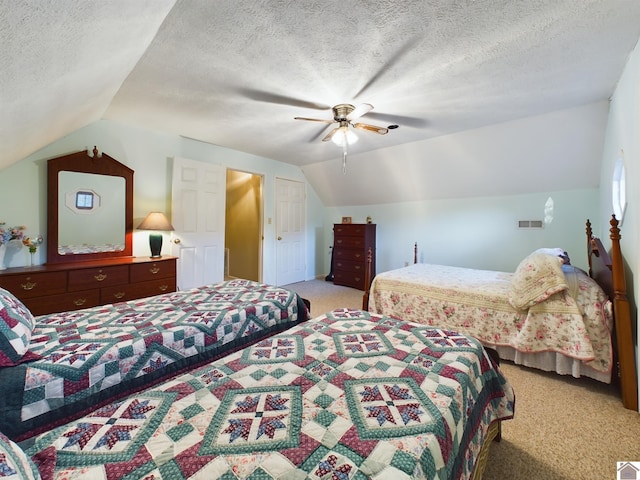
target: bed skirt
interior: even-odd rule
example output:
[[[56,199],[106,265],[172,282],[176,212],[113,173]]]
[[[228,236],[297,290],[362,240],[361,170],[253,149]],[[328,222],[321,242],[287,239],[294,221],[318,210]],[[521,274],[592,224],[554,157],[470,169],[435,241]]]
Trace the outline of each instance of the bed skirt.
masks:
[[[526,353],[521,352],[509,347],[498,346],[494,347],[501,359],[511,361],[516,364],[534,368],[550,372],[555,372],[561,375],[570,375],[576,378],[585,377],[591,378],[604,383],[611,383],[611,371],[607,372],[601,372],[593,369],[585,365],[582,361],[568,357],[558,353],[552,352]]]

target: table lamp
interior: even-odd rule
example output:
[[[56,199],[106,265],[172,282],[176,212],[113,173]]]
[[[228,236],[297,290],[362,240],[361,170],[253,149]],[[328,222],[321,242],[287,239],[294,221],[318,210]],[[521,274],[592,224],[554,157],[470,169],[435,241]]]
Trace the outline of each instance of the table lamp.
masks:
[[[175,230],[163,212],[150,212],[138,226],[138,230],[149,230],[154,232],[149,234],[149,242],[151,253],[151,258],[161,258],[160,254],[162,247],[163,238],[161,233],[154,233],[157,231],[171,231]]]

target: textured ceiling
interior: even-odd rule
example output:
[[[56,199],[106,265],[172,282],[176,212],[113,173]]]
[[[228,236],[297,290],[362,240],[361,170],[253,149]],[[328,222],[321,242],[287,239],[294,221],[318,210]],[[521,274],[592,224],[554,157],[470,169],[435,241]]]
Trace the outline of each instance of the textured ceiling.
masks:
[[[360,140],[350,149],[355,154],[608,99],[640,34],[640,2],[635,0],[376,0],[181,0],[93,0],[0,0],[0,97],[3,111],[0,120],[0,169],[19,160],[51,142],[101,118],[179,135],[302,166],[340,157],[340,148],[320,140],[336,125],[293,120],[297,116],[331,119],[331,106],[340,103],[371,103],[375,108],[360,121],[383,126],[399,124],[385,136],[357,129]]]

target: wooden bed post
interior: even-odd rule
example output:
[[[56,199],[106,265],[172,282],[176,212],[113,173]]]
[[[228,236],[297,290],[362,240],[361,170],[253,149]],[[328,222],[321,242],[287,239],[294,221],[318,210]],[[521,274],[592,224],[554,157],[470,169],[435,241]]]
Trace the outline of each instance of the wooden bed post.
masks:
[[[610,224],[610,236],[612,243],[611,253],[613,278],[615,325],[619,362],[621,391],[624,408],[638,411],[638,395],[636,369],[631,323],[630,309],[626,291],[625,271],[620,246],[620,231],[618,227],[619,222],[613,214]]]
[[[372,251],[370,247],[367,252],[367,256],[365,272],[365,292],[363,296],[362,310],[368,310],[370,290],[371,278]]]
[[[588,264],[589,272],[588,270],[589,276],[593,276],[592,273],[592,261],[590,251],[591,253],[591,244],[593,236],[592,231],[591,224],[589,219],[587,219],[586,224],[587,247]]]
[[[417,242],[415,242],[414,245],[414,258],[413,262],[414,264],[418,263],[418,260],[417,255],[418,249]]]

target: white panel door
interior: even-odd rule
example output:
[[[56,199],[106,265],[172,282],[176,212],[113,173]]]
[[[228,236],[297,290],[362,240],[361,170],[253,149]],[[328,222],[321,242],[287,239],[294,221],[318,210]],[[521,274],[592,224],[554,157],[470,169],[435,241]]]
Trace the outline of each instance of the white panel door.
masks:
[[[175,229],[172,246],[172,255],[179,257],[178,266],[178,288],[182,290],[222,281],[224,277],[224,262],[226,179],[226,169],[218,165],[181,158],[174,158],[172,181],[172,223]]]
[[[280,178],[276,178],[276,203],[277,207],[276,216],[276,263],[277,267],[276,278],[277,285],[285,285],[305,280],[305,258],[306,246],[305,242],[306,218],[306,199],[304,183]]]

